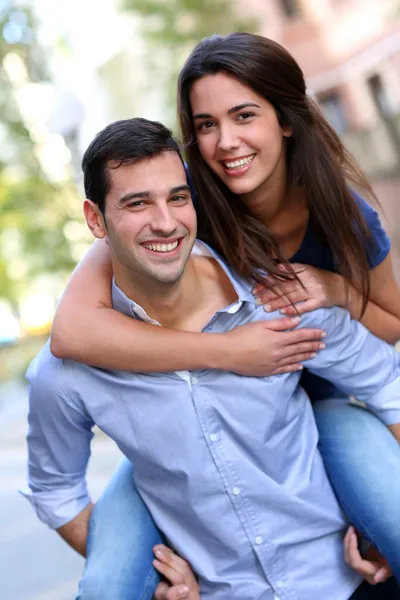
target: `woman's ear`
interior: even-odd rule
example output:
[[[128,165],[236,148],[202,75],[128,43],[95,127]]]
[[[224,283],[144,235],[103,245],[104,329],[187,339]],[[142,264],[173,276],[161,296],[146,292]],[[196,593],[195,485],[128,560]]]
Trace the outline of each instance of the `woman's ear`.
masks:
[[[84,202],[84,212],[87,224],[93,235],[97,238],[102,239],[107,236],[107,230],[105,222],[104,217],[99,208],[92,200],[86,199]]]
[[[292,137],[293,133],[292,129],[288,127],[284,127],[283,129],[282,127],[282,132],[284,137]]]

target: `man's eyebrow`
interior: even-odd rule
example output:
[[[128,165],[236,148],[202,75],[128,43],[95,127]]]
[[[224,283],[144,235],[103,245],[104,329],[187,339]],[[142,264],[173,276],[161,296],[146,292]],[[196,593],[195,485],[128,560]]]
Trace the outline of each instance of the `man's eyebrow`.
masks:
[[[237,112],[242,109],[248,107],[252,107],[261,108],[258,104],[254,103],[246,102],[248,103],[243,103],[239,105],[237,105],[233,107],[228,110],[228,114],[231,114]],[[212,118],[212,115],[208,113],[198,113],[192,116],[192,120],[199,119]]]
[[[176,186],[170,189],[169,191],[169,195],[170,195],[184,191],[192,192],[191,191],[191,189],[189,185],[185,184],[184,185]]]
[[[152,195],[150,191],[143,191],[139,192],[134,192],[125,194],[119,199],[117,204],[118,206],[122,206],[128,202],[129,201],[137,199],[141,199],[150,198]]]

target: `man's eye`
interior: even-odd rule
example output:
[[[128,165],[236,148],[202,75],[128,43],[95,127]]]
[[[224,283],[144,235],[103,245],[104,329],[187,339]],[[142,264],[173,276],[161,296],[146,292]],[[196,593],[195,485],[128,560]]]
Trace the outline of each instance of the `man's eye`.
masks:
[[[187,196],[178,195],[171,197],[171,199],[169,200],[176,202],[182,201],[186,201],[187,200]]]
[[[134,208],[144,206],[144,202],[142,201],[137,201],[129,203],[126,206],[130,208]]]

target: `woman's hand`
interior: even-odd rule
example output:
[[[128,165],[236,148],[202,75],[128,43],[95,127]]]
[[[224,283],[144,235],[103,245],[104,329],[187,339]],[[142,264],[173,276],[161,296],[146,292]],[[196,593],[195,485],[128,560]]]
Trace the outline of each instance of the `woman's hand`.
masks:
[[[166,582],[162,582],[158,585],[155,593],[154,600],[200,600],[199,586],[192,570],[187,561],[178,556],[164,545],[158,545],[153,548],[156,558],[153,562],[154,567],[168,580],[169,584]]]
[[[374,585],[383,582],[392,576],[392,571],[387,561],[380,555],[376,549],[370,548],[363,559],[358,548],[358,539],[354,528],[350,527],[347,532],[344,541],[345,562],[365,579],[369,584]]]
[[[219,364],[214,367],[247,376],[267,376],[302,370],[302,362],[314,357],[317,352],[326,347],[322,340],[326,333],[321,329],[298,329],[290,331],[300,323],[300,316],[263,321],[259,321],[240,326],[221,335],[225,336],[225,348],[219,352]]]
[[[307,265],[293,264],[292,266],[298,276],[299,280],[277,282],[271,279],[271,287],[267,289],[258,284],[253,291],[259,304],[263,304],[265,312],[271,312],[280,309],[281,313],[288,315],[302,314],[322,307],[345,306],[345,286],[343,276]],[[287,269],[282,265],[281,270]]]

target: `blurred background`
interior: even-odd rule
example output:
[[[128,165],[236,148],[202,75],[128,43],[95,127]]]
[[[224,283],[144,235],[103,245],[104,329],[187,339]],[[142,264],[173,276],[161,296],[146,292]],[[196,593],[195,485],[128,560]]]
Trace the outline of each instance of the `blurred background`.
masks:
[[[47,338],[56,302],[74,265],[85,252],[92,241],[82,217],[82,200],[80,162],[83,151],[96,133],[112,120],[140,116],[161,120],[175,129],[175,87],[178,70],[196,42],[207,35],[242,30],[256,32],[279,41],[293,54],[303,68],[310,89],[324,113],[369,176],[381,203],[383,219],[393,244],[396,275],[400,277],[400,15],[400,0],[120,0],[19,0],[0,0],[0,574],[0,599],[5,600],[73,600],[83,561],[37,520],[27,502],[19,496],[16,490],[24,485],[27,396],[23,375],[27,364]],[[117,449],[100,433],[95,438],[89,481],[94,497],[100,493],[118,457]]]

